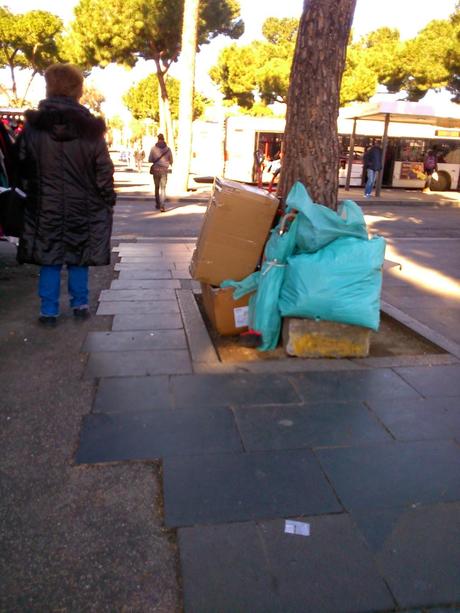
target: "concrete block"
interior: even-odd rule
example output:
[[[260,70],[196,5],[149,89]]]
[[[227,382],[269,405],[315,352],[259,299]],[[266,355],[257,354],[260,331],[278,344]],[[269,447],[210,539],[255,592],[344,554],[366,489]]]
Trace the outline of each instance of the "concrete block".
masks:
[[[283,324],[283,347],[288,355],[307,358],[332,358],[365,357],[369,354],[371,330],[363,327],[328,321],[320,321],[303,318],[285,318]]]

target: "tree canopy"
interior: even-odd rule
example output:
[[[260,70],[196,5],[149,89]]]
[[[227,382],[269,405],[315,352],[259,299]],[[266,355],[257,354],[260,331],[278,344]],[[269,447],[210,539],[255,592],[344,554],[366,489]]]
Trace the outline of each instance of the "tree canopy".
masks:
[[[180,51],[181,30],[183,10],[183,0],[81,0],[75,9],[75,20],[71,25],[69,37],[67,41],[67,53],[72,60],[83,64],[105,66],[112,62],[133,66],[139,58],[158,60],[164,68],[176,59]],[[219,34],[224,34],[237,39],[244,31],[243,23],[239,18],[239,3],[235,0],[203,0],[200,4],[198,32],[198,46],[208,43]]]
[[[401,42],[399,30],[383,27],[354,41],[350,38],[345,69],[342,79],[340,100],[342,105],[355,101],[367,101],[376,91],[379,84],[387,87],[390,92],[406,91],[408,100],[418,100],[431,88],[437,89],[447,86],[460,102],[460,1],[450,19],[432,21],[413,38]],[[291,67],[298,24],[298,20],[270,18],[265,21],[263,28],[264,40],[256,41],[243,47],[235,44],[222,50],[217,63],[210,71],[211,78],[218,85],[226,100],[236,103],[245,110],[253,109],[255,103],[268,104],[275,101],[286,102]]]
[[[255,41],[245,46],[238,46],[234,44],[222,50],[219,56],[217,65],[212,68],[210,72],[211,79],[219,86],[226,100],[232,101],[247,109],[252,108],[258,96],[266,105],[275,102],[286,102],[291,65],[295,46],[298,24],[298,20],[291,18],[280,18],[270,17],[263,24],[264,41]]]
[[[11,93],[12,103],[23,103],[31,81],[37,73],[42,74],[48,66],[60,60],[60,48],[63,23],[60,18],[46,11],[35,10],[20,14],[13,14],[5,7],[0,7],[0,68],[9,68],[12,82]],[[17,69],[30,69],[32,73],[26,90],[20,98],[18,95],[16,77]]]
[[[138,82],[137,84],[129,89],[123,97],[123,101],[135,119],[151,119],[158,123],[159,119],[159,98],[157,94],[158,85],[156,75],[152,74]],[[166,77],[166,83],[168,90],[171,108],[171,114],[173,119],[178,119],[179,105],[179,96],[180,84],[178,80],[172,77]],[[194,98],[194,111],[193,118],[197,119],[203,114],[206,103],[206,98],[200,94],[196,92]]]
[[[75,17],[65,44],[68,58],[81,65],[105,67],[111,62],[133,66],[139,58],[155,62],[161,97],[160,118],[171,147],[174,141],[165,76],[172,62],[177,61],[180,51],[184,5],[183,0],[80,0],[74,11]],[[200,0],[197,34],[197,47],[208,43],[220,33],[237,39],[244,31],[243,21],[238,17],[240,9],[238,0]]]

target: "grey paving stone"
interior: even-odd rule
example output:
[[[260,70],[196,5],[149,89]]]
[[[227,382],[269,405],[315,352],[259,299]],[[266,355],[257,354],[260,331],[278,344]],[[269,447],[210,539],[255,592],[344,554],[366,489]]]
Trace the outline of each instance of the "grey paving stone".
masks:
[[[149,314],[132,314],[130,315],[118,314],[114,316],[112,327],[113,331],[122,330],[134,331],[137,330],[149,330],[149,331],[173,329],[182,329],[182,320],[179,314],[166,312],[158,312],[161,310],[157,308],[157,312]]]
[[[456,397],[431,398],[412,400],[376,401],[369,404],[371,408],[385,425],[398,440],[449,439],[460,436],[460,396]]]
[[[180,288],[180,282],[175,279],[156,280],[154,279],[116,279],[111,282],[111,289],[117,290],[130,289],[147,289],[162,290],[166,289],[168,290]]]
[[[179,313],[179,307],[176,300],[163,301],[141,301],[137,302],[123,301],[103,301],[98,304],[97,315],[115,315],[120,314],[124,315],[145,314],[155,313],[160,311],[163,313]]]
[[[316,454],[345,508],[350,509],[372,509],[403,506],[411,504],[426,504],[458,500],[460,496],[460,448],[450,441],[419,441],[415,442],[396,442],[359,448],[317,449]]]
[[[166,351],[154,350],[149,351],[99,352],[90,354],[85,373],[85,378],[144,376],[149,376],[161,374],[175,374],[190,373],[192,370],[188,352],[184,350],[172,350]]]
[[[140,279],[145,280],[149,279],[156,280],[167,279],[171,279],[172,275],[170,270],[160,270],[138,269],[131,270],[121,270],[118,279],[121,280]]]
[[[227,405],[232,404],[245,406],[250,405],[287,404],[299,402],[299,397],[287,378],[271,374],[257,374],[235,375],[196,375],[192,377],[174,377],[172,381],[175,400],[178,407]]]
[[[437,603],[455,603],[460,601],[460,502],[399,510],[391,522],[380,512],[364,512],[353,515],[353,520],[368,541],[376,543],[375,534],[379,535],[379,548],[374,547],[374,556],[380,571],[397,600],[400,607],[423,606],[431,606]]]
[[[179,529],[178,538],[184,593],[185,613],[234,613],[238,612],[265,613],[283,613],[258,528],[253,522],[206,526]]]
[[[172,408],[172,400],[169,388],[169,377],[165,375],[149,377],[129,377],[102,379],[99,383],[95,397],[92,412],[119,413],[160,409]]]
[[[191,279],[191,277],[190,273],[188,269],[180,269],[176,270],[173,270],[171,274],[174,279]]]
[[[370,369],[368,370],[353,370],[337,372],[310,372],[297,375],[295,379],[295,385],[305,402],[334,401],[358,401],[378,399],[383,398],[387,399],[396,398],[416,398],[421,396],[396,374],[390,370],[378,369]]]
[[[269,560],[277,585],[283,611],[302,612],[341,613],[349,611],[353,613],[394,609],[394,601],[359,533],[353,525],[347,514],[299,518],[310,525],[310,536],[285,534],[285,522],[281,520],[261,523],[260,528]]]
[[[416,367],[398,368],[397,371],[406,381],[420,392],[424,397],[456,396],[460,397],[460,365],[444,365],[446,366],[426,367]]]
[[[392,438],[362,404],[358,403],[351,404],[325,403],[316,405],[240,408],[236,410],[237,421],[246,449],[251,451],[277,449],[290,449],[310,447],[346,445],[388,441]]]
[[[162,409],[145,412],[132,412],[128,414],[90,414],[84,418],[79,447],[76,458],[76,463],[92,463],[113,461],[158,459],[166,457],[193,453],[206,454],[240,452],[242,447],[231,410],[223,408],[214,408],[197,411]]]
[[[218,355],[207,331],[193,293],[189,290],[179,290],[177,293],[177,298],[185,331],[187,338],[192,359],[195,365],[198,363],[215,364],[219,363]]]
[[[89,332],[81,350],[85,352],[112,351],[126,351],[135,350],[140,351],[158,349],[186,349],[187,345],[184,330],[158,330],[154,332],[145,331],[109,332]]]
[[[161,254],[157,254],[135,255],[127,254],[129,255],[120,254],[121,262],[124,263],[129,263],[144,264],[148,266],[150,264],[154,265],[156,263],[161,262],[165,262],[165,260]],[[144,266],[139,266],[140,269]]]
[[[170,301],[175,299],[175,290],[161,290],[161,291],[150,289],[133,289],[127,290],[120,289],[118,290],[102,290],[99,300],[102,301],[132,301],[136,302],[141,301]]]
[[[163,470],[166,526],[174,527],[198,524],[219,523],[286,516],[335,512],[340,512],[342,508],[324,477],[314,456],[309,450],[295,450],[237,454],[222,454],[214,455],[211,462],[206,456],[185,456],[165,459]]]
[[[133,263],[119,262],[115,263],[114,268],[115,271],[124,271],[143,270],[147,269],[153,272],[161,272],[168,271],[172,268],[168,264],[162,260],[159,261],[144,267],[141,266],[137,263]]]

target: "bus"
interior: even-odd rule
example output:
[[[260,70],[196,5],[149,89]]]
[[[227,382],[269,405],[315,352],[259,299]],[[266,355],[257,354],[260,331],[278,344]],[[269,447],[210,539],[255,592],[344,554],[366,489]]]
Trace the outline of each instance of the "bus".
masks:
[[[195,122],[191,166],[192,178],[218,176],[247,183],[269,182],[271,177],[270,170],[270,161],[276,158],[280,151],[285,123],[283,118],[235,116],[226,118],[223,122]],[[431,182],[431,189],[437,191],[458,190],[460,175],[460,128],[445,128],[434,124],[403,121],[390,121],[382,180],[382,187],[423,188],[425,183],[423,160],[429,150],[434,150],[438,161],[438,179]],[[351,173],[349,181],[350,186],[361,186],[364,180],[363,156],[366,148],[374,142],[383,143],[383,121],[358,119],[355,130]],[[339,185],[344,186],[347,178],[351,137],[353,129],[353,120],[348,109],[341,109],[338,121],[340,156],[338,161],[339,173]],[[258,175],[258,162],[261,158],[265,161],[262,165],[262,176]]]

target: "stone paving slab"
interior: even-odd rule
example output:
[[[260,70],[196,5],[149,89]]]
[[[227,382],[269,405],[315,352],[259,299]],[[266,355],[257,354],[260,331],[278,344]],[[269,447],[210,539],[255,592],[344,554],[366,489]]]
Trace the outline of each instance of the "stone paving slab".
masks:
[[[149,331],[173,329],[182,329],[182,320],[179,314],[174,312],[170,313],[165,309],[160,308],[160,303],[155,313],[145,314],[141,313],[128,315],[122,314],[115,315],[113,321],[112,330],[117,331],[125,330],[130,331],[148,330]]]
[[[186,263],[190,262],[191,258],[190,255],[173,254],[169,257],[159,256],[122,256],[121,262],[128,264],[137,264],[138,268],[143,268],[147,267],[151,264],[154,265],[162,262],[170,265],[176,263],[180,263],[180,267],[184,267]]]
[[[394,600],[377,569],[370,553],[347,514],[300,518],[300,520],[310,524],[310,536],[306,537],[285,533],[285,522],[281,520],[261,523],[260,528],[278,589],[283,611],[306,611],[342,613],[347,610],[354,613],[393,609]]]
[[[181,290],[176,292],[186,336],[187,336],[191,358],[195,366],[200,363],[211,364],[218,364],[219,360],[216,350],[208,334],[196,301],[191,290]]]
[[[460,397],[460,364],[458,365],[452,365],[440,366],[433,368],[414,367],[400,368],[397,369],[398,374],[402,377],[425,397],[455,396]]]
[[[114,268],[115,271],[135,271],[149,269],[147,270],[160,272],[163,271],[168,271],[172,266],[168,265],[168,263],[161,260],[147,266],[140,266],[136,263],[131,263],[121,262],[115,263]]]
[[[451,441],[420,441],[415,442],[395,442],[369,447],[354,447],[316,450],[316,455],[345,508],[349,510],[399,507],[414,504],[427,504],[460,500],[460,447]]]
[[[211,461],[205,455],[185,456],[164,459],[163,474],[166,525],[170,527],[260,519],[267,519],[283,516],[340,512],[342,508],[322,473],[315,457],[309,450],[294,450],[236,454],[215,454]]]
[[[238,612],[265,613],[282,613],[281,603],[275,589],[275,585],[259,530],[254,522],[228,524],[178,529],[178,537],[181,566],[184,589],[185,613],[234,613]]]
[[[182,528],[178,532],[182,574],[184,583],[185,611],[232,613],[239,611],[278,613],[311,611],[316,612],[372,611],[394,608],[394,602],[360,536],[347,515],[332,515],[328,516],[298,518],[310,526],[310,537],[285,534],[285,521],[280,519],[258,524],[253,522]]]
[[[197,411],[162,409],[145,412],[138,411],[127,414],[90,414],[84,418],[76,460],[77,463],[92,463],[131,460],[152,460],[166,457],[196,453],[205,454],[240,452],[242,447],[232,413],[228,408],[209,408]]]
[[[109,352],[99,352],[90,354],[85,373],[85,378],[119,377],[142,376],[149,376],[161,374],[177,374],[192,373],[192,368],[188,352],[184,350],[171,350],[167,351],[157,350],[150,351],[131,351]]]
[[[137,263],[135,264],[144,263],[150,263],[154,264],[158,262],[165,262],[165,259],[160,251],[156,253],[142,254],[127,254],[119,253],[119,257],[121,258],[121,262],[126,263]],[[139,266],[140,268],[143,266]]]
[[[312,402],[327,401],[331,399],[339,399],[343,402],[361,400],[404,398],[417,398],[421,396],[414,389],[392,370],[388,369],[373,369],[338,372],[308,373],[299,374],[295,379],[295,386],[305,402]]]
[[[239,408],[235,410],[238,426],[246,449],[252,451],[278,449],[291,449],[313,447],[368,444],[373,442],[380,443],[392,440],[390,436],[363,404],[358,403],[350,404],[327,403],[314,405],[295,406]]]
[[[460,437],[460,397],[450,397],[432,398],[413,400],[399,400],[389,403],[384,401],[372,402],[370,406],[394,437],[399,440],[451,439],[455,437]]]
[[[166,289],[168,290],[180,288],[180,282],[175,279],[167,279],[163,280],[153,279],[122,279],[116,279],[111,282],[111,289],[117,290],[142,289],[150,289],[161,290]]]
[[[353,513],[352,518],[360,531],[371,545],[378,568],[401,607],[431,606],[437,603],[451,604],[460,602],[460,502],[422,507]],[[458,608],[441,608],[429,611],[452,611]],[[387,513],[393,513],[391,518]]]
[[[238,374],[224,375],[216,374],[172,377],[172,384],[176,406],[182,408],[202,406],[233,405],[249,405],[290,404],[300,402],[299,397],[290,381],[285,377],[275,375],[271,374]]]
[[[172,278],[177,279],[192,279],[192,278],[188,269],[184,269],[180,268],[182,269],[171,270]]]
[[[134,269],[130,270],[121,270],[119,273],[118,280],[126,281],[127,280],[164,280],[171,279],[172,275],[170,270],[161,270],[139,269]]]
[[[160,349],[168,350],[173,349],[187,349],[187,343],[185,335],[183,330],[158,330],[154,332],[145,331],[93,332],[89,332],[81,350],[85,352],[116,351],[123,351],[136,350],[138,351]]]
[[[103,379],[99,382],[93,406],[92,412],[115,413],[124,413],[171,408],[173,404],[169,386],[169,377],[165,375],[149,377],[127,377]]]
[[[158,302],[175,300],[176,296],[174,290],[168,290],[164,289],[160,291],[149,289],[124,289],[114,290],[108,289],[101,292],[99,299],[99,301],[130,301],[134,302],[141,301],[158,301]]]
[[[126,315],[149,314],[155,313],[159,311],[169,313],[179,313],[179,307],[176,300],[164,301],[141,301],[137,302],[129,301],[103,301],[99,303],[97,310],[97,315]]]

